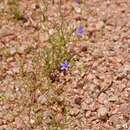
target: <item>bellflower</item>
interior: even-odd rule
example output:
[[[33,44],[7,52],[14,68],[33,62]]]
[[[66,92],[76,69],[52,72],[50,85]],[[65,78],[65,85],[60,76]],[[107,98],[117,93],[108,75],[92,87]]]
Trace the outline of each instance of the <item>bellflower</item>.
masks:
[[[83,26],[81,24],[80,26],[76,28],[76,35],[81,36],[83,36],[84,32],[85,31]]]
[[[60,66],[61,71],[64,71],[68,70],[69,66],[70,68],[70,65],[66,59],[62,65],[61,63],[61,68]]]

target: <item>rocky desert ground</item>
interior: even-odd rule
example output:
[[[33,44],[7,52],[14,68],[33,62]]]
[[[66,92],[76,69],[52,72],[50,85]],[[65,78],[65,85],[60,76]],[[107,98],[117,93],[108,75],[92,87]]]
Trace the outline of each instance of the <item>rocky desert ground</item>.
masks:
[[[0,130],[130,130],[130,0],[0,0]]]

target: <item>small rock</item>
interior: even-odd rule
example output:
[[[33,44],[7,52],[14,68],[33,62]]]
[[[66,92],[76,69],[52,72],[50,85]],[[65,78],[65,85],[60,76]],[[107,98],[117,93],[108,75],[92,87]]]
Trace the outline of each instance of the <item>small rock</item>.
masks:
[[[82,109],[85,110],[89,110],[88,104],[85,102],[83,102],[82,105]]]
[[[24,122],[22,121],[23,120],[18,117],[16,117],[15,120],[15,122],[17,129],[22,129],[24,126]]]
[[[84,46],[81,46],[81,51],[85,52],[86,50],[87,52],[88,47],[86,45],[82,45]]]
[[[20,54],[24,53],[26,48],[28,48],[24,45],[20,45],[22,46],[18,47],[18,51]]]
[[[48,117],[52,117],[52,115],[51,111],[46,111],[44,112],[43,113],[43,119],[46,120],[48,119]],[[49,118],[49,119],[50,119],[51,118]]]
[[[86,119],[87,118],[91,115],[91,111],[87,111],[85,115]]]
[[[39,95],[38,102],[42,104],[46,104],[48,101],[46,95],[41,95],[40,97]]]
[[[114,35],[113,37],[113,41],[117,42],[116,41],[120,38],[119,37],[118,35]]]
[[[4,4],[2,3],[0,3],[0,12],[2,12],[5,8]]]
[[[59,113],[56,115],[56,120],[59,122],[63,122],[64,118],[63,114]]]
[[[80,105],[81,103],[82,98],[80,97],[76,97],[75,100],[75,104]]]
[[[106,119],[108,114],[108,108],[107,108],[104,106],[103,106],[99,108],[98,111],[98,117],[101,119]]]
[[[80,110],[78,108],[74,108],[70,110],[70,114],[73,115],[77,115],[78,114]]]
[[[125,103],[121,105],[120,106],[118,110],[118,113],[120,113],[127,116],[130,115],[130,103]]]
[[[98,98],[98,102],[102,104],[106,103],[104,102],[107,101],[107,95],[105,93],[101,93],[99,97]]]
[[[74,7],[76,13],[81,13],[81,8],[77,6]]]
[[[11,55],[14,55],[16,52],[17,51],[15,47],[11,47],[10,50],[9,50]]]
[[[40,32],[39,37],[40,42],[43,42],[48,40],[49,39],[49,35],[46,33],[41,33]]]
[[[0,30],[0,38],[5,36],[11,34],[11,29],[7,26],[3,26]]]
[[[123,128],[128,129],[128,124],[126,123],[125,122],[122,126]]]
[[[35,120],[31,119],[30,122],[32,124],[36,123],[35,122]]]
[[[49,35],[53,35],[55,32],[55,30],[53,29],[49,29]]]
[[[122,118],[124,117],[117,114],[115,114],[113,115],[109,118],[109,122],[113,124],[114,127],[119,128],[126,127],[125,124],[126,126],[126,121]],[[123,125],[124,125],[124,126],[123,127]]]
[[[96,29],[99,30],[104,26],[104,22],[103,21],[99,21],[96,25]]]
[[[7,116],[6,119],[10,122],[12,122],[14,120],[14,116],[13,115],[8,113],[6,116]]]
[[[112,96],[107,99],[111,102],[113,102],[118,101],[118,97],[116,96]]]
[[[112,83],[113,83],[112,80],[108,79],[105,80],[105,81],[100,84],[101,90],[104,90],[110,87],[111,87]]]

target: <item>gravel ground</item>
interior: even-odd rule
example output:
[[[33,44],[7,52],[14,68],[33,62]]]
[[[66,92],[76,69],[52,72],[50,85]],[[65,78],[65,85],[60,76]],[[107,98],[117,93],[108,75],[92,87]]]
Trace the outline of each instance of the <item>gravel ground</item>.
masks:
[[[85,33],[82,39],[78,39],[74,33],[73,37],[74,41],[69,43],[68,49],[69,49],[73,56],[74,63],[67,72],[66,74],[60,73],[57,74],[58,80],[49,86],[43,78],[43,64],[41,56],[41,52],[47,44],[48,37],[55,32],[55,27],[60,21],[58,17],[59,14],[58,9],[59,0],[20,0],[19,4],[19,8],[23,15],[18,21],[13,16],[13,6],[10,4],[11,0],[4,0],[0,2],[0,130],[130,130],[130,51],[130,0],[124,0],[65,0],[61,1],[62,9],[67,24],[66,31],[77,26],[81,23],[85,26]],[[48,5],[48,11],[45,10],[45,5]],[[46,16],[49,19],[46,21]]]

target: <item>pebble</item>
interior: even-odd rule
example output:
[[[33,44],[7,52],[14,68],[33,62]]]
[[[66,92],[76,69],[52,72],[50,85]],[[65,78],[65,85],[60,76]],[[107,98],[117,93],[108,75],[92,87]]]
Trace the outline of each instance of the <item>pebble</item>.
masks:
[[[96,25],[96,29],[99,30],[104,26],[104,22],[103,21],[99,21]]]
[[[108,112],[108,108],[107,108],[104,106],[103,106],[99,108],[98,111],[98,117],[101,119],[105,119],[107,116]]]
[[[15,120],[15,122],[17,129],[22,129],[24,126],[24,122],[22,121],[23,120],[18,117],[16,117]]]
[[[63,114],[59,113],[56,115],[56,120],[59,122],[63,122],[64,118]]]
[[[0,12],[2,12],[5,8],[4,4],[2,3],[0,3]]]
[[[81,13],[81,8],[77,6],[75,6],[74,9],[76,13]]]
[[[36,123],[35,122],[35,120],[31,119],[30,122],[32,124]]]
[[[55,32],[55,30],[53,29],[49,29],[49,35],[53,35]]]
[[[114,114],[116,115],[112,115],[109,119],[109,122],[113,124],[113,126],[117,128],[120,128],[125,127],[123,128],[127,127],[126,122],[123,118],[124,117],[117,114]]]
[[[112,96],[108,98],[108,101],[113,102],[118,101],[118,97],[116,96]]]
[[[121,104],[118,110],[118,113],[120,113],[127,116],[130,115],[130,103],[123,103],[125,104]]]
[[[89,108],[87,103],[83,102],[82,105],[82,109],[84,110],[88,110]]]
[[[18,51],[20,54],[24,53],[26,48],[27,48],[26,45],[20,45],[22,46],[18,47]]]
[[[75,100],[75,104],[80,105],[81,103],[82,98],[80,97],[76,97]]]
[[[98,98],[98,102],[102,104],[104,104],[107,100],[107,95],[105,93],[101,93],[99,97]]]
[[[86,119],[87,118],[91,115],[91,111],[87,111],[85,115]]]
[[[44,34],[42,33],[39,34],[39,38],[40,42],[43,42],[48,40],[49,39],[49,35],[48,34],[44,32]]]
[[[11,47],[9,50],[11,55],[14,55],[17,51],[15,47]]]
[[[0,30],[0,37],[3,37],[7,35],[11,34],[11,31],[9,27],[7,26],[3,26]]]
[[[5,117],[7,118],[5,119],[8,120],[10,122],[12,122],[14,120],[14,116],[13,115],[8,113]],[[8,117],[6,117],[6,116],[7,116]]]
[[[73,115],[77,115],[78,114],[80,110],[78,108],[74,108],[70,110],[70,114]]]
[[[41,95],[40,97],[39,95],[38,102],[42,104],[46,104],[48,101],[46,95]]]

